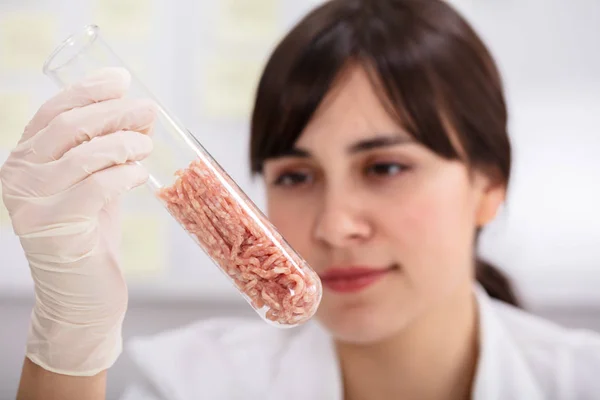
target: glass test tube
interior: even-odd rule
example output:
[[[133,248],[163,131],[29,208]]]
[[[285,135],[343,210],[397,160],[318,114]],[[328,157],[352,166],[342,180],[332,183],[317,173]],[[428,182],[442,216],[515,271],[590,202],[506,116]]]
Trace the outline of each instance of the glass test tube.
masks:
[[[283,238],[258,208],[188,130],[160,104],[102,38],[98,26],[90,25],[67,39],[55,50],[44,65],[43,72],[62,88],[72,85],[99,69],[107,67],[122,67],[130,72],[132,79],[127,96],[152,99],[158,105],[158,117],[153,133],[154,145],[167,151],[153,153],[141,163],[149,170],[148,186],[168,211],[230,280],[246,300],[264,320],[279,327],[291,327],[303,323],[313,316],[321,300],[322,290],[320,278]]]

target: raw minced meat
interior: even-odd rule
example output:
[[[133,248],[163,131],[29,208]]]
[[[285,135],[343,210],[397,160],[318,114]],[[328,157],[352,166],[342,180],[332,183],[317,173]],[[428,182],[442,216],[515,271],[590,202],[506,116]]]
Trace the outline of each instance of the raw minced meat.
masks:
[[[159,191],[158,196],[166,205],[171,213],[233,281],[239,290],[246,295],[258,311],[266,307],[265,318],[284,325],[293,325],[304,322],[314,314],[320,300],[321,288],[317,277],[301,258],[292,250],[268,221],[241,198],[230,178],[224,174],[219,174],[202,160],[195,160],[185,169],[177,172],[177,179],[174,184]]]

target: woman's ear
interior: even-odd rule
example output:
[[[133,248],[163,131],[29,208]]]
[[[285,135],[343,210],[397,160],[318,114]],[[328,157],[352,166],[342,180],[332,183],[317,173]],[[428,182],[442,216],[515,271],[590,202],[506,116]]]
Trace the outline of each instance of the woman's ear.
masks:
[[[506,197],[506,183],[499,173],[489,173],[492,171],[488,171],[488,173],[484,175],[480,175],[481,190],[482,190],[476,216],[476,222],[478,227],[483,227],[492,221],[496,216]]]

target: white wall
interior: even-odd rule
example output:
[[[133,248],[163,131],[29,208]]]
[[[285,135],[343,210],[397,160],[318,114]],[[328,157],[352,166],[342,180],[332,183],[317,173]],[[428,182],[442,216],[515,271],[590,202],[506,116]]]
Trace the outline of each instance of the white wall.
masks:
[[[600,71],[600,52],[596,51],[600,30],[600,2],[587,0],[453,0],[478,29],[495,54],[505,78],[511,115],[511,133],[515,150],[515,169],[506,210],[482,238],[482,252],[511,273],[529,304],[538,312],[569,325],[586,326],[600,330],[600,219]],[[109,38],[115,49],[135,66],[142,78],[166,105],[175,112],[260,206],[263,202],[260,186],[249,180],[246,167],[247,124],[233,96],[250,96],[254,75],[250,74],[246,65],[260,65],[272,43],[313,1],[282,1],[253,0],[252,5],[263,8],[260,13],[250,13],[257,22],[248,21],[238,15],[234,21],[243,22],[242,37],[224,27],[228,20],[215,18],[228,1],[156,0],[17,1],[5,0],[0,5],[0,105],[0,161],[7,155],[9,144],[41,102],[56,90],[40,72],[41,62],[51,46],[87,22],[105,21],[105,32],[119,34],[119,40]],[[129,250],[163,248],[152,256],[158,261],[141,265],[130,259],[124,266],[131,286],[131,307],[125,327],[126,336],[154,332],[210,315],[233,314],[252,315],[218,271],[145,192],[140,191],[127,200],[129,214],[144,205],[141,217],[157,229],[141,232],[126,226],[138,240],[128,242]],[[20,249],[0,209],[0,317],[0,399],[14,397],[21,362],[31,298],[30,277]],[[111,399],[121,390],[127,364],[124,358],[111,373]],[[14,24],[24,27],[17,36],[9,38],[7,32],[15,32]],[[223,99],[215,90],[220,87],[232,94]],[[219,79],[212,64],[228,73]],[[208,76],[220,84],[213,88],[204,80]],[[269,3],[280,5],[269,17]],[[14,37],[24,39],[20,47],[14,47]],[[239,82],[233,88],[227,82]]]
[[[600,304],[600,217],[600,159],[600,54],[596,49],[600,30],[600,2],[583,0],[566,1],[558,0],[490,1],[452,0],[471,21],[494,53],[504,77],[510,113],[510,131],[514,148],[514,167],[508,202],[503,213],[495,224],[488,229],[482,241],[482,252],[498,263],[517,280],[523,294],[531,303],[545,304],[569,302],[575,304]]]

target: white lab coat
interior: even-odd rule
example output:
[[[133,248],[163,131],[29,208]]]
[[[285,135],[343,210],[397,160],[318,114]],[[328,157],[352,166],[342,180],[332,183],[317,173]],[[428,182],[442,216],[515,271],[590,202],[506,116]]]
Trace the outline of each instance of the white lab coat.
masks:
[[[316,322],[310,322],[301,327],[290,330],[279,330],[260,321],[250,322],[231,319],[220,319],[201,323],[153,337],[136,339],[128,344],[127,350],[137,365],[142,378],[127,389],[121,400],[198,400],[202,399],[329,400],[343,400],[341,377],[330,337]],[[570,330],[489,298],[481,288],[476,287],[480,320],[481,350],[472,392],[472,400],[600,400],[600,336],[590,332]]]

